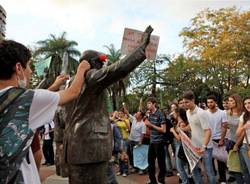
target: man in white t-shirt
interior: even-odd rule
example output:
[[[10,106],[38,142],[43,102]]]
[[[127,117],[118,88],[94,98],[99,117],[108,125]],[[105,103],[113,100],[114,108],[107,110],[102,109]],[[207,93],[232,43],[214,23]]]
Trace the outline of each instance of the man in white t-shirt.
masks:
[[[207,98],[207,104],[208,108],[207,111],[209,115],[210,122],[210,126],[212,131],[212,140],[217,143],[220,146],[224,145],[224,140],[226,131],[221,131],[225,129],[224,125],[227,123],[227,118],[226,113],[227,112],[223,111],[217,107],[217,100],[215,96],[213,95],[209,95]],[[221,161],[217,160],[218,165],[219,177],[219,182],[221,183],[225,183],[226,181],[226,168],[227,168],[225,163]]]
[[[64,104],[76,98],[80,93],[81,88],[84,81],[84,74],[90,67],[87,61],[82,61],[79,65],[76,76],[70,88],[57,92],[53,92],[46,90],[39,89],[35,90],[23,90],[24,92],[15,99],[12,99],[11,103],[2,110],[0,107],[0,116],[1,114],[0,125],[6,114],[10,114],[16,119],[8,119],[6,127],[13,131],[16,131],[15,127],[18,127],[18,117],[23,114],[18,113],[23,112],[26,107],[28,112],[25,111],[26,119],[21,121],[24,126],[29,125],[25,131],[34,133],[38,127],[43,126],[46,122],[50,122],[53,118],[58,105]],[[17,87],[17,89],[24,88],[28,85],[30,77],[32,72],[30,68],[31,54],[28,48],[17,42],[9,40],[4,40],[0,42],[0,97],[5,96],[10,97],[13,93],[10,92],[12,88]],[[0,183],[10,183],[39,184],[40,180],[32,152],[30,148],[30,145],[32,141],[32,137],[27,141],[22,150],[28,150],[28,155],[21,157],[21,162],[15,164],[16,161],[13,163],[15,167],[14,173],[7,172],[11,169],[9,164],[5,163],[3,158],[7,159],[9,155],[13,155],[13,150],[9,149],[4,150],[4,148],[10,148],[5,143],[11,140],[2,132],[7,128],[3,127],[4,129],[0,131],[0,160],[4,163],[0,169]],[[55,91],[59,89],[60,85],[67,79],[67,76],[61,74],[57,79],[49,88],[49,90]],[[23,140],[23,137],[28,137],[22,132],[15,132],[16,137],[13,139]],[[24,104],[28,107],[21,105],[27,101],[31,103]],[[15,142],[10,146],[15,147]],[[14,107],[17,111],[12,111]],[[18,106],[13,106],[18,103]],[[0,106],[4,105],[2,102]]]
[[[126,113],[130,115],[129,116],[130,121],[132,124],[130,131],[129,138],[129,144],[128,148],[129,160],[131,166],[133,167],[132,172],[135,172],[136,170],[135,165],[134,167],[133,151],[134,147],[138,145],[141,145],[142,143],[143,138],[146,133],[146,127],[143,120],[145,113],[142,111],[138,111],[133,117],[132,115],[128,113],[127,109],[126,108]],[[141,170],[140,169],[139,174],[141,174],[144,172]]]
[[[188,91],[184,93],[183,98],[184,105],[187,110],[187,116],[189,124],[185,129],[185,131],[189,130],[190,131],[191,129],[191,138],[192,144],[196,147],[201,149],[197,149],[197,153],[202,156],[204,165],[208,179],[209,184],[215,184],[216,182],[216,178],[214,172],[212,161],[212,151],[213,151],[211,139],[212,132],[210,127],[208,113],[204,110],[198,107],[195,103],[195,97],[192,91]],[[195,183],[204,183],[202,179],[201,172],[199,168],[198,163],[193,170],[192,172]]]

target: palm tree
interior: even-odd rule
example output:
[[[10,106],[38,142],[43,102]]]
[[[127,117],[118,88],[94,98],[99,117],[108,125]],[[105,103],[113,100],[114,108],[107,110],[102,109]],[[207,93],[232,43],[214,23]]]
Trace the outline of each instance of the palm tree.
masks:
[[[47,88],[55,79],[60,73],[62,68],[62,59],[65,52],[68,53],[68,61],[69,59],[68,68],[68,74],[74,74],[78,65],[78,61],[73,57],[78,56],[80,56],[80,52],[73,47],[78,46],[77,42],[69,40],[66,39],[66,32],[64,32],[58,37],[57,37],[51,33],[49,38],[45,40],[37,41],[38,47],[39,48],[34,51],[34,59],[35,57],[37,61],[45,60],[44,59],[50,58],[50,65],[49,67],[46,75],[42,82],[38,85],[42,88]]]
[[[44,56],[45,59],[52,56],[56,54],[60,56],[62,59],[64,52],[67,52],[69,56],[73,56],[71,57],[77,56],[77,57],[81,55],[81,54],[77,49],[73,48],[78,45],[78,43],[74,41],[68,40],[66,38],[66,32],[64,32],[58,37],[57,38],[54,34],[50,34],[48,39],[44,40],[41,40],[37,42],[38,46],[38,48],[34,53],[34,55],[35,57],[40,55]]]
[[[119,106],[119,105],[124,98],[126,93],[126,84],[128,80],[127,77],[126,79],[120,80],[112,85],[110,86],[109,91],[110,95],[112,98],[113,105],[113,109],[116,110]],[[110,46],[105,45],[104,47],[108,50],[109,54],[107,54],[108,58],[108,65],[110,65],[120,60],[121,56],[121,52],[120,49],[116,50],[113,44],[108,45]]]

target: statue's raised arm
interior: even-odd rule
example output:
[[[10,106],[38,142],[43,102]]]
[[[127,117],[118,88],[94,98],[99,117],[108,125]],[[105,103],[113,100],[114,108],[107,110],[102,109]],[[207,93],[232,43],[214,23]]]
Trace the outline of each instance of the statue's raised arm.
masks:
[[[91,68],[87,73],[85,77],[85,85],[80,96],[72,104],[68,104],[69,110],[67,114],[68,115],[66,125],[64,144],[65,156],[69,165],[69,183],[72,184],[107,183],[107,166],[111,156],[112,149],[111,132],[111,127],[106,102],[106,88],[110,85],[123,78],[127,75],[141,63],[146,59],[145,50],[150,40],[150,36],[153,30],[151,26],[148,26],[143,34],[141,42],[137,48],[123,59],[107,67],[103,67],[103,63],[105,59],[101,53],[93,50],[84,51],[80,61],[86,60],[90,63]]]
[[[141,42],[138,47],[129,54],[124,58],[106,67],[100,68],[95,68],[94,66],[94,70],[91,70],[87,73],[86,82],[89,86],[94,86],[95,90],[99,91],[104,89],[108,87],[110,85],[116,82],[125,77],[146,59],[145,51],[150,41],[150,37],[153,30],[152,26],[148,26],[144,32],[142,36]],[[85,51],[83,55],[83,59],[84,58],[84,54],[88,55],[88,52],[96,52],[97,55],[101,53],[99,53],[95,51]],[[95,61],[95,63],[92,62],[91,65],[96,66],[98,61]]]

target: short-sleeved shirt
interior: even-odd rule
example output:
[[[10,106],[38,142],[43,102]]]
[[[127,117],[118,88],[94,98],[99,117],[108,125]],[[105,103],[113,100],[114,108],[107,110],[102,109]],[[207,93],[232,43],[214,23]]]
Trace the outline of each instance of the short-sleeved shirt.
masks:
[[[52,138],[51,136],[50,138],[50,133],[51,129],[54,129],[55,125],[53,121],[51,121],[51,122],[44,125],[45,132],[44,133],[44,140],[51,140]]]
[[[151,123],[156,126],[161,127],[162,124],[166,124],[166,122],[165,117],[163,113],[157,109],[154,113],[150,114],[148,119],[150,122]],[[151,129],[150,142],[152,143],[156,143],[164,141],[164,134],[158,131],[153,128]]]
[[[35,132],[37,128],[42,126],[46,123],[52,121],[60,99],[59,93],[53,92],[51,92],[47,90],[40,89],[36,89],[35,91],[34,89],[34,94],[31,105],[29,115],[29,128],[30,128]],[[33,137],[27,142],[26,147],[29,147],[29,159],[30,163],[28,163],[26,158],[24,158],[22,163],[21,164],[20,169],[22,173],[24,181],[24,184],[29,184],[33,183],[40,184],[40,179],[35,162],[31,148],[31,144]],[[11,86],[0,90],[0,94],[1,93],[10,88],[11,88]]]
[[[146,133],[146,127],[142,119],[140,122],[137,122],[136,118],[135,117],[130,115],[130,119],[132,123],[131,129],[130,131],[129,140],[139,142],[141,139],[144,133],[145,135]]]
[[[204,137],[205,135],[204,130],[209,129],[211,130],[208,113],[204,110],[196,106],[194,110],[193,111],[187,110],[187,116],[189,124],[191,128],[191,140],[193,145],[197,147],[202,147],[202,146],[204,143]],[[211,148],[212,146],[211,138],[210,138],[207,148]]]
[[[221,138],[221,134],[222,126],[223,123],[227,123],[227,116],[225,112],[218,108],[215,112],[211,112],[208,108],[207,110],[209,117],[210,121],[210,125],[212,132],[212,138],[213,140],[217,140]]]
[[[244,138],[243,143],[247,143],[246,138],[247,135],[248,142],[250,145],[250,128],[249,128],[247,129],[246,130],[246,136]],[[243,117],[244,114],[243,113],[240,117],[239,121],[243,123],[244,122]],[[250,120],[249,120],[245,123],[250,124]]]
[[[236,135],[236,131],[238,127],[240,116],[241,115],[231,115],[229,114],[231,113],[227,112],[228,125],[229,129],[227,134],[227,138],[232,141],[236,142],[237,138]]]
[[[123,140],[127,140],[129,136],[129,131],[127,127],[128,126],[129,126],[128,124],[130,123],[128,119],[124,118],[121,119],[115,122],[116,125],[119,129],[121,133],[122,137]]]

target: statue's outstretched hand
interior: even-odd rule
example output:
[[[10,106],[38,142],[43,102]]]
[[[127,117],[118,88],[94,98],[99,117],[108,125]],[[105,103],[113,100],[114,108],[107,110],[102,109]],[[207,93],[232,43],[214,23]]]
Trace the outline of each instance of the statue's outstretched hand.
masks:
[[[145,50],[150,41],[150,37],[152,32],[153,32],[153,28],[149,25],[144,32],[142,38],[142,48]]]

